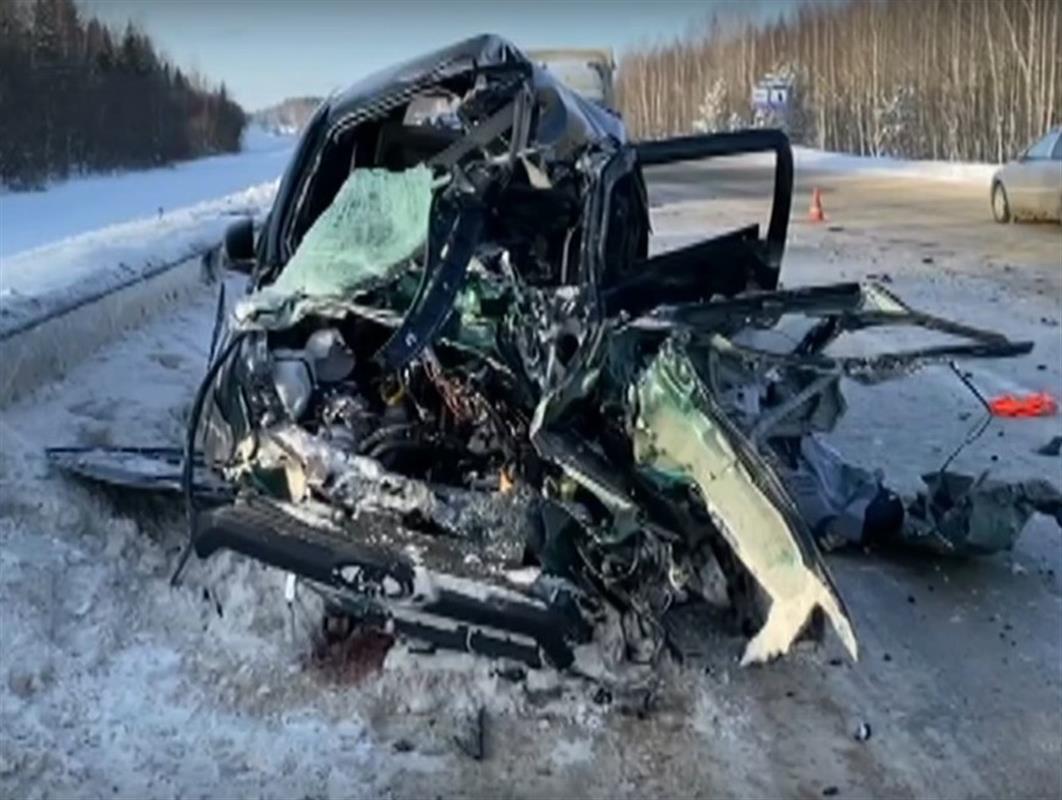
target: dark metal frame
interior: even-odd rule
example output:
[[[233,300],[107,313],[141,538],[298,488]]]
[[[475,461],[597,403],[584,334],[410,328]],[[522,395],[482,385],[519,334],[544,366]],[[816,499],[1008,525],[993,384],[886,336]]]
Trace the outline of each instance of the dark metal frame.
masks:
[[[773,288],[777,286],[791,209],[794,172],[791,146],[785,132],[773,129],[757,129],[713,134],[687,136],[635,144],[634,148],[641,166],[660,165],[725,156],[762,152],[773,152],[776,156],[773,199],[766,238],[766,261],[773,271],[773,276],[763,276],[767,279],[761,282],[764,288]]]

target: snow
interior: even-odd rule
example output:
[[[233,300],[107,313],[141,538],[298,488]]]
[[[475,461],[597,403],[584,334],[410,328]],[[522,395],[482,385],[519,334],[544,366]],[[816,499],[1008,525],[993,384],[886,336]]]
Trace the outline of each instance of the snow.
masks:
[[[271,205],[281,173],[291,155],[294,140],[251,127],[245,137],[245,150],[239,154],[206,158],[163,169],[70,180],[41,192],[0,194],[0,336],[21,329],[82,303],[185,263],[219,243],[226,227],[239,216],[263,217]]]
[[[268,210],[276,190],[277,181],[271,181],[219,198],[169,212],[160,217],[134,220],[68,238],[3,259],[3,269],[0,278],[0,300],[7,304],[21,297],[39,297],[73,285],[82,285],[90,276],[101,271],[114,271],[129,274],[149,266],[177,262],[219,243],[225,228],[233,219],[244,215],[259,216]]]
[[[795,167],[798,171],[803,168],[846,173],[854,175],[876,175],[886,177],[912,178],[977,184],[988,186],[999,165],[978,163],[920,160],[908,160],[885,157],[865,157],[819,150],[796,145],[794,152]]]
[[[268,132],[258,127],[251,127],[245,132],[242,152],[197,159],[158,169],[80,177],[54,184],[41,191],[0,193],[0,253],[6,271],[8,257],[58,240],[132,220],[157,219],[176,209],[215,199],[277,178],[287,164],[294,146],[294,138]]]
[[[996,164],[922,160],[908,160],[889,157],[859,156],[794,145],[793,149],[794,163],[797,174],[802,170],[813,170],[843,174],[855,177],[862,176],[926,180],[968,184],[988,187],[994,174],[1001,166]],[[745,163],[766,166],[774,165],[774,154],[757,154],[741,157]]]

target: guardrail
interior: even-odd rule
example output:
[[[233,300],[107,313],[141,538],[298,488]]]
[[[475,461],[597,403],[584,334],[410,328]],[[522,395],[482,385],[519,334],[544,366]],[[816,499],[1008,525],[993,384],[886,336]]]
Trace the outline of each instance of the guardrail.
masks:
[[[77,286],[36,297],[15,297],[6,299],[0,313],[0,407],[13,402],[43,384],[61,377],[73,366],[97,350],[158,313],[172,308],[209,280],[213,272],[211,262],[215,248],[209,247],[193,251],[179,259],[124,273],[119,269],[101,273]]]

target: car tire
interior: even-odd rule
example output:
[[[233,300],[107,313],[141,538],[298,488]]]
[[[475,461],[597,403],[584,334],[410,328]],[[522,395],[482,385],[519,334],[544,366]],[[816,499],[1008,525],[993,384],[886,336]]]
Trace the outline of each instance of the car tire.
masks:
[[[991,202],[993,217],[997,223],[1008,223],[1011,219],[1011,215],[1006,191],[1002,183],[997,182],[993,184],[991,195]]]

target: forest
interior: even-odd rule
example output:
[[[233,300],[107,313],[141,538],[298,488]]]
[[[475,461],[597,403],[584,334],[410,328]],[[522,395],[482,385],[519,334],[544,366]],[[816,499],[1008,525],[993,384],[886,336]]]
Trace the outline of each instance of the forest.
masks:
[[[73,0],[0,0],[0,183],[12,189],[38,188],[49,181],[83,173],[158,166],[207,154],[238,151],[246,116],[240,106],[228,97],[224,85],[213,87],[201,75],[184,73],[157,52],[150,38],[131,24],[115,32],[95,18],[83,18]]]
[[[1057,0],[857,0],[832,2],[802,3],[791,12],[765,25],[734,7],[678,40],[631,49],[620,60],[617,82],[620,109],[634,135],[640,138],[781,123],[796,142],[827,150],[861,154],[949,160],[1000,162],[1011,158],[1062,119],[1062,4]],[[780,77],[792,88],[782,119],[752,112],[752,87],[769,75]]]

